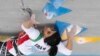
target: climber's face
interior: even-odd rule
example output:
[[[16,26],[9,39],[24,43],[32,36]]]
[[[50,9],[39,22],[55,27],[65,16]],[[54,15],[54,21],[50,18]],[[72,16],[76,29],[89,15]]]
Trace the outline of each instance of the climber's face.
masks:
[[[45,26],[43,30],[44,37],[46,38],[52,35],[56,32],[54,29],[54,27]]]

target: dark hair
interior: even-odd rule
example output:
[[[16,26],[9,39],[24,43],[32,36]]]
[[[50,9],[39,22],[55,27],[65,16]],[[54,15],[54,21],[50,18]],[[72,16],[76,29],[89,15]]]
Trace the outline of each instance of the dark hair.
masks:
[[[49,56],[55,56],[57,53],[58,49],[57,45],[59,44],[61,40],[60,36],[57,32],[55,33],[51,36],[46,38],[44,41],[46,43],[52,47],[49,49]]]

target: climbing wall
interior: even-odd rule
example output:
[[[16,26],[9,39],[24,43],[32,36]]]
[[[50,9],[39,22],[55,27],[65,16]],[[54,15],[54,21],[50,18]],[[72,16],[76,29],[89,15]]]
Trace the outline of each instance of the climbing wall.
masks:
[[[49,0],[23,0],[24,2],[24,6],[27,7],[31,8],[34,12],[36,15],[36,19],[42,24],[48,23],[52,23],[56,21],[54,20],[60,20],[66,22],[72,23],[73,24],[77,24],[82,26],[86,26],[88,29],[87,31],[80,35],[81,36],[100,36],[100,30],[99,32],[100,28],[100,0],[65,0],[65,3],[64,1],[63,6],[72,10],[73,11],[67,14],[61,15],[63,16],[56,17],[51,20],[46,19],[44,14],[43,14],[42,10],[44,6],[47,2]],[[29,17],[28,13],[23,11],[22,9],[23,7],[21,3],[21,0],[0,0],[0,33],[16,33],[20,31],[21,31],[21,27],[20,26],[22,22],[28,19],[29,19]],[[97,55],[100,55],[100,42],[94,43],[89,44],[89,43],[81,45],[78,45],[78,44],[74,42],[74,47],[72,55],[77,55],[75,56],[80,55],[78,56],[83,55],[95,55],[93,56]]]

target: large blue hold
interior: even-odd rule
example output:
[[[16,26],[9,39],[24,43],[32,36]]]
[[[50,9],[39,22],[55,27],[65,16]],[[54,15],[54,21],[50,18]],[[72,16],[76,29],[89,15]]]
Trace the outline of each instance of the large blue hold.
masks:
[[[59,21],[56,21],[55,24],[55,26],[60,35],[64,32],[64,30],[71,24],[63,22]]]
[[[58,16],[71,12],[73,10],[67,9],[69,8],[59,7],[56,11],[56,16]]]
[[[49,2],[55,6],[57,8],[61,7],[63,3],[65,0],[49,0]]]
[[[59,21],[56,21],[55,26],[60,35],[61,36],[65,29],[66,30],[71,24],[72,26],[72,24]],[[87,28],[83,27],[79,27],[82,28],[80,32],[77,34],[79,34],[87,30]]]
[[[46,14],[47,20],[49,18],[50,19],[54,17],[60,16],[65,14],[71,12],[71,10],[67,8],[62,7],[56,8],[53,4],[49,3],[47,3],[43,9],[44,14]]]

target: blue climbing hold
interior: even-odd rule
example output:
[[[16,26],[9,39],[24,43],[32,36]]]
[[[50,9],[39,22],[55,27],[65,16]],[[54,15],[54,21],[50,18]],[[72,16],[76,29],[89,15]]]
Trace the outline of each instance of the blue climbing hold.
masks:
[[[50,0],[48,1],[56,7],[54,8],[58,8],[61,7],[63,3],[65,0]]]
[[[47,19],[52,19],[52,18],[60,16],[67,13],[71,12],[71,10],[63,7],[55,8],[55,6],[53,4],[49,3],[48,3],[44,6],[43,10],[43,14],[44,13]]]
[[[56,21],[55,23],[55,27],[61,36],[62,34],[63,33],[66,28],[67,30],[68,25],[69,26],[71,25],[68,23],[63,22],[59,21]]]
[[[60,21],[56,21],[55,23],[55,27],[59,33],[60,35],[61,37],[63,33],[63,32],[67,30],[69,31],[73,26],[72,24]],[[87,30],[87,28],[85,27],[81,27],[77,25],[76,24],[77,29],[76,27],[76,34],[74,35],[77,35]]]

